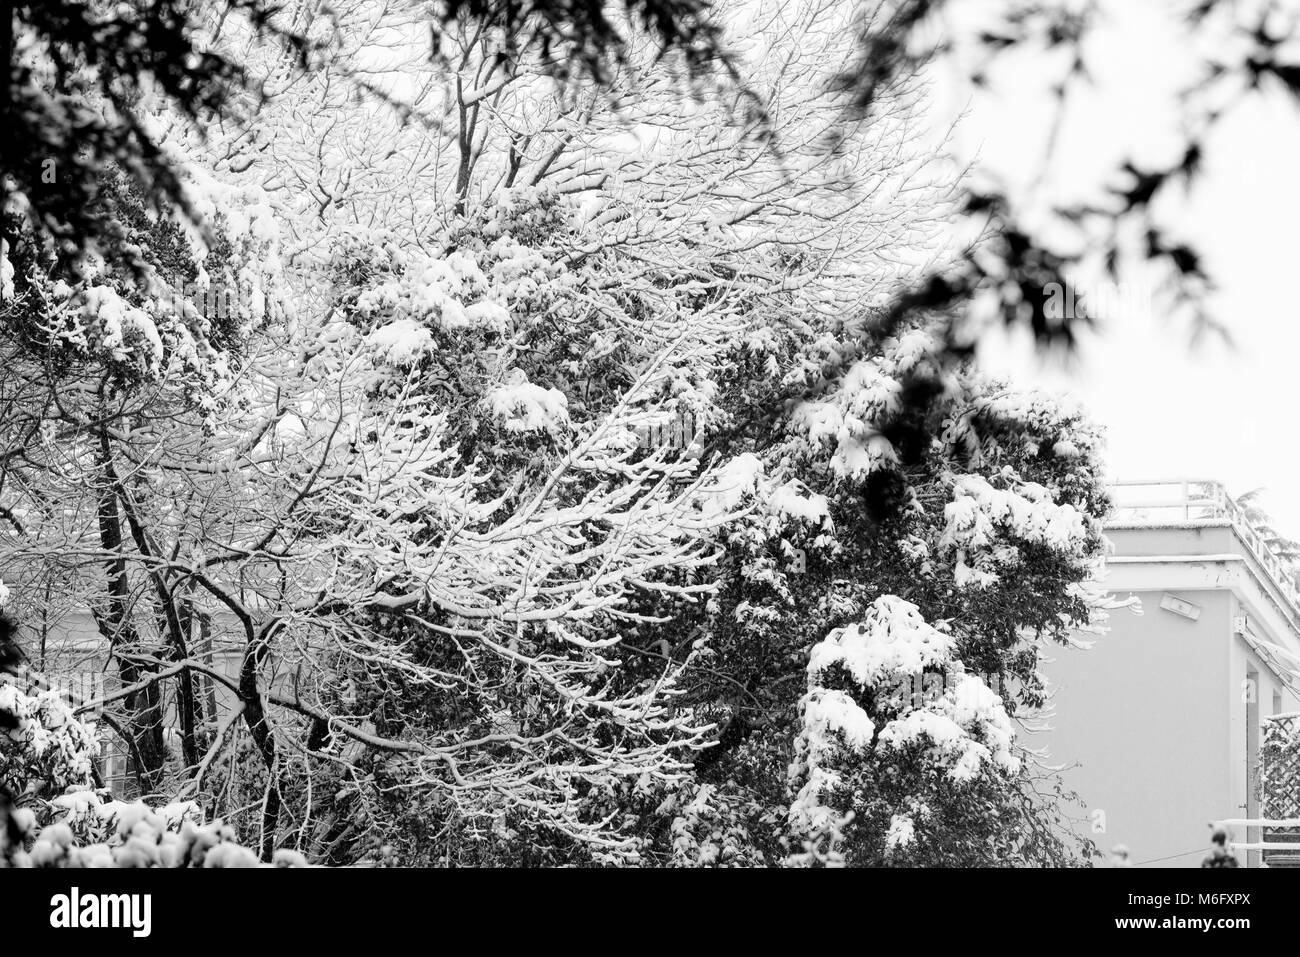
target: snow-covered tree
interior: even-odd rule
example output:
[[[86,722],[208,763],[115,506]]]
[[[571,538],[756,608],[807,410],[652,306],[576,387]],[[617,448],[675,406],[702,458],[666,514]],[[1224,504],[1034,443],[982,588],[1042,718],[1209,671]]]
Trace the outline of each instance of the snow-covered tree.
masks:
[[[120,232],[133,249],[137,268],[128,270],[94,254],[74,263],[59,260],[31,234],[16,239],[5,260],[13,271],[1,310],[4,365],[0,378],[5,420],[3,534],[25,558],[4,562],[25,616],[56,621],[53,605],[88,610],[117,659],[119,673],[128,689],[124,727],[145,791],[155,784],[164,764],[161,688],[149,677],[159,666],[135,656],[185,658],[188,626],[183,599],[166,573],[149,569],[143,608],[127,553],[155,554],[144,517],[156,508],[147,462],[156,443],[164,438],[184,444],[211,432],[246,359],[243,351],[253,331],[278,319],[275,231],[255,190],[228,190],[197,177],[189,183],[194,203],[214,208],[213,191],[222,207],[217,231],[205,237],[187,230],[182,219],[151,215],[131,183],[109,169],[101,190],[113,196]],[[191,756],[196,748],[191,673],[180,672],[184,745]],[[214,286],[222,292],[221,303],[204,301]]]
[[[1054,783],[1032,757],[1020,754],[967,782],[949,777],[933,746],[894,752],[880,743],[885,726],[918,730],[978,692],[991,713],[1010,715],[1044,700],[1038,660],[1045,642],[1072,642],[1074,633],[1104,621],[1106,603],[1092,580],[1102,552],[1100,520],[1108,507],[1100,476],[1100,438],[1079,411],[1045,396],[1020,394],[965,367],[946,364],[938,340],[918,329],[899,339],[850,338],[793,343],[786,361],[813,374],[809,389],[778,404],[755,378],[754,424],[741,441],[748,457],[745,518],[729,526],[719,593],[702,619],[681,614],[670,629],[709,634],[708,670],[697,672],[697,693],[722,727],[717,747],[702,754],[696,768],[724,817],[775,860],[797,853],[827,854],[822,841],[810,852],[790,823],[808,826],[810,799],[821,792],[816,769],[839,773],[823,761],[858,763],[864,779],[880,782],[874,789],[841,790],[817,823],[852,860],[986,863],[1076,860],[1059,820]],[[902,607],[919,634],[943,636],[942,651],[898,674],[860,676],[855,682],[824,666],[825,656],[849,634],[857,644],[889,643],[888,615]],[[852,745],[837,751],[824,722],[843,715]],[[914,840],[885,849],[893,818],[910,821]],[[733,380],[754,363],[738,349],[728,373]],[[850,701],[872,720],[854,724]],[[928,704],[921,692],[937,683],[938,692]],[[912,805],[928,807],[925,822],[916,818]],[[833,361],[808,361],[833,350]]]
[[[338,68],[301,73],[262,47],[237,55],[266,96],[249,124],[213,125],[202,144],[184,117],[158,110],[152,125],[210,231],[140,208],[124,222],[141,269],[54,260],[34,237],[7,249],[0,407],[7,437],[0,488],[2,571],[24,613],[48,614],[51,592],[92,610],[123,682],[96,703],[132,752],[140,791],[200,805],[266,861],[282,841],[323,862],[723,863],[1054,860],[1065,854],[1048,818],[1032,806],[1036,778],[1011,738],[1015,709],[1042,696],[1037,647],[1093,622],[1098,599],[1085,585],[1101,549],[1097,435],[1078,412],[984,379],[947,349],[947,314],[879,325],[897,283],[917,274],[945,198],[909,124],[922,92],[899,89],[889,111],[850,122],[832,79],[854,52],[850,10],[826,0],[726,7],[727,36],[748,85],[741,103],[694,97],[645,33],[631,30],[600,91],[552,84],[546,49],[470,19],[443,30],[431,65],[416,7],[342,3],[333,17],[295,23]],[[854,671],[893,635],[926,651]],[[894,700],[896,683],[930,678],[943,686],[933,698]],[[220,24],[208,40],[233,56],[252,33]],[[389,105],[356,100],[362,74]],[[218,689],[218,714],[202,706],[200,684]],[[131,209],[128,177],[115,205]]]
[[[808,691],[800,701],[800,728],[790,773],[795,796],[790,809],[791,830],[824,856],[839,853],[851,863],[860,855],[869,861],[909,855],[920,831],[933,833],[931,823],[942,814],[930,806],[938,799],[968,812],[954,823],[950,807],[944,807],[943,836],[942,852],[952,862],[960,859],[952,842],[982,841],[984,834],[971,832],[969,820],[1001,783],[1020,769],[1013,747],[1014,731],[1001,698],[955,657],[955,639],[927,623],[913,604],[890,594],[875,601],[860,624],[835,630],[811,649]],[[894,808],[885,827],[879,818],[885,810]]]

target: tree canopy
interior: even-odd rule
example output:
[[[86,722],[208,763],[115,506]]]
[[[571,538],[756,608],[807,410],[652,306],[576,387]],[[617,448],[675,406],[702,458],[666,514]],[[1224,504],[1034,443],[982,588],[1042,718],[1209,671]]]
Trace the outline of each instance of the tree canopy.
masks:
[[[1094,849],[1070,830],[1070,796],[1016,737],[1018,718],[1044,702],[1041,652],[1104,624],[1108,603],[1092,579],[1103,553],[1102,437],[1078,407],[983,376],[957,334],[964,305],[983,288],[1048,341],[1069,331],[1044,312],[1046,288],[1070,263],[1016,225],[1012,200],[958,182],[917,136],[926,93],[908,40],[937,4],[895,3],[864,13],[835,0],[779,5],[678,3],[357,3],[269,8],[253,3],[16,4],[7,20],[9,69],[0,332],[0,604],[20,626],[27,671],[0,679],[0,779],[10,796],[8,858],[21,863],[295,863],[720,865],[1085,863]],[[29,672],[64,667],[32,644],[86,617],[115,680],[90,702],[22,687]],[[997,222],[983,241],[953,250],[937,238],[953,215]],[[93,754],[103,738],[125,751],[129,776],[95,781]]]

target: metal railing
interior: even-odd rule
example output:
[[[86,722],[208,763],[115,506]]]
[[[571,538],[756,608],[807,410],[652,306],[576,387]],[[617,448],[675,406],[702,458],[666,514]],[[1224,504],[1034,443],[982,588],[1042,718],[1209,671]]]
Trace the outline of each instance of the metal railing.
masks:
[[[1210,479],[1175,479],[1171,480],[1121,480],[1110,483],[1114,508],[1109,524],[1127,526],[1209,523],[1229,523],[1246,544],[1252,555],[1291,604],[1293,610],[1300,611],[1300,580],[1293,570],[1293,564],[1270,540],[1266,532],[1248,518],[1245,509],[1234,500],[1220,482]]]
[[[1259,798],[1258,817],[1229,819],[1218,823],[1230,827],[1243,827],[1247,829],[1247,841],[1230,841],[1233,849],[1261,852],[1264,865],[1272,867],[1300,868],[1300,711],[1273,715],[1261,721],[1263,732],[1255,778],[1249,785],[1255,788]]]
[[[1264,852],[1264,863],[1277,866],[1279,856],[1290,866],[1296,852],[1300,852],[1300,842],[1286,839],[1297,835],[1297,831],[1300,827],[1300,819],[1237,818],[1223,820],[1217,823],[1222,826],[1231,826],[1262,830],[1264,836],[1259,840],[1229,841],[1229,850],[1252,851]],[[1268,837],[1278,837],[1282,840],[1267,840]]]

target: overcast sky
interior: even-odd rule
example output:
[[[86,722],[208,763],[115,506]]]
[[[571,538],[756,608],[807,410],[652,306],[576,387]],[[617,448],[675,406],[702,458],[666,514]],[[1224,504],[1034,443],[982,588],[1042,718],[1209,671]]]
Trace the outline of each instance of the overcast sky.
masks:
[[[1036,356],[1028,337],[994,333],[983,340],[981,358],[990,370],[1014,374],[1017,380],[1077,394],[1108,431],[1110,475],[1121,478],[1219,478],[1236,494],[1264,485],[1268,490],[1263,501],[1283,533],[1300,538],[1300,472],[1292,384],[1300,380],[1295,358],[1300,339],[1288,277],[1300,275],[1300,108],[1287,94],[1278,91],[1241,102],[1225,120],[1208,147],[1202,183],[1180,204],[1163,212],[1177,237],[1198,243],[1220,288],[1212,299],[1213,311],[1235,338],[1231,345],[1210,337],[1193,346],[1188,323],[1170,320],[1168,304],[1141,282],[1118,290],[1112,323],[1086,339],[1071,367]],[[1097,84],[1075,90],[1042,194],[1056,198],[1091,193],[1123,159],[1162,164],[1178,155],[1177,116],[1171,95],[1194,61],[1161,3],[1123,3],[1103,2],[1108,21],[1085,51]],[[952,141],[957,153],[1021,186],[1031,183],[1044,155],[1053,101],[1045,94],[1052,75],[1047,57],[1009,62],[992,76],[992,93],[975,92],[951,67],[938,74],[939,117],[967,111]],[[955,7],[972,16],[979,3]]]

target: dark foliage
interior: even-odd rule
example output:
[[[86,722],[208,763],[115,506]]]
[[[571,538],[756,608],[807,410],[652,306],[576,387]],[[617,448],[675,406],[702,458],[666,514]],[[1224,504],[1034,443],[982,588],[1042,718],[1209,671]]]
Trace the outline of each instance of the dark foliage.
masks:
[[[197,221],[184,196],[177,174],[134,107],[149,90],[156,90],[191,119],[231,114],[235,93],[246,86],[243,66],[198,45],[193,23],[202,8],[186,0],[137,0],[112,4],[79,0],[45,0],[6,6],[0,36],[7,66],[0,121],[7,133],[0,145],[0,172],[7,207],[11,191],[25,208],[28,227],[61,256],[75,257],[92,248],[141,269],[120,223],[123,211],[101,190],[101,175],[114,163],[152,203],[174,205]],[[257,0],[233,0],[227,6],[244,12],[261,33],[285,41],[305,62],[306,42],[270,24],[277,7]]]
[[[0,674],[13,674],[24,659],[17,642],[17,626],[13,619],[0,610]]]
[[[559,77],[588,76],[602,83],[608,79],[608,67],[622,62],[627,39],[615,23],[616,12],[658,42],[662,53],[680,53],[691,73],[698,75],[727,60],[721,44],[721,32],[707,0],[510,0],[447,0],[447,20],[463,15],[489,26],[500,27],[508,42],[505,57],[536,44]],[[436,40],[439,26],[435,22],[433,29]]]

